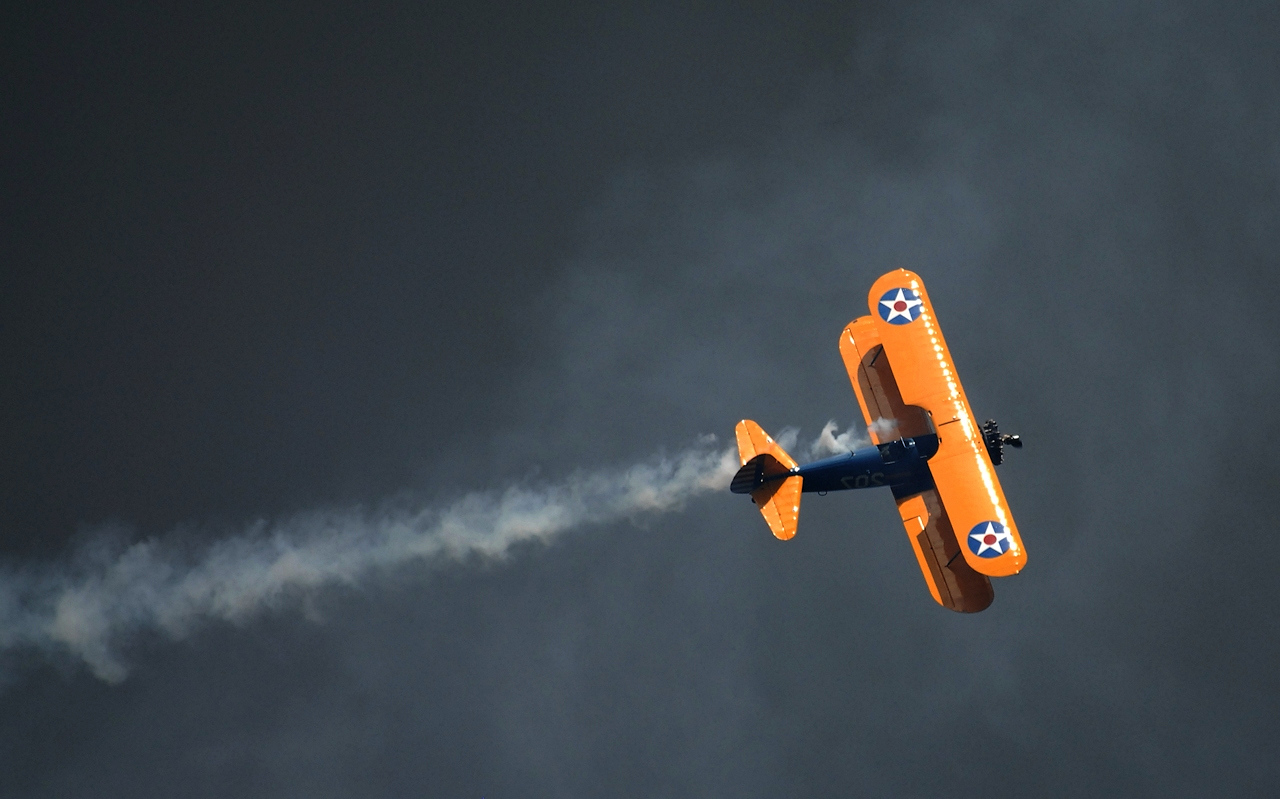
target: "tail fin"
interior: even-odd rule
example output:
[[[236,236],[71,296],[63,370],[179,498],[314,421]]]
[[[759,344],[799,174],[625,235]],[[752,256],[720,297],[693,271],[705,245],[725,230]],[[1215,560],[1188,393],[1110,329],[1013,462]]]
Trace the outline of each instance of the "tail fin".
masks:
[[[803,478],[798,475],[784,476],[798,465],[755,421],[741,420],[735,429],[742,467],[734,478],[730,489],[736,493],[750,493],[774,535],[781,540],[788,540],[795,535],[798,524],[798,514]]]

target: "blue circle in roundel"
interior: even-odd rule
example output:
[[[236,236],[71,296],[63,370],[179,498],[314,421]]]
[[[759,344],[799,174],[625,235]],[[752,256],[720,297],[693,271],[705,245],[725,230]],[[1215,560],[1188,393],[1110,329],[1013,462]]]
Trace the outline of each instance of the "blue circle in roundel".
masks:
[[[967,538],[967,542],[971,551],[979,557],[988,558],[998,557],[1008,551],[1011,545],[1011,538],[1003,525],[995,521],[985,521],[973,526]]]
[[[878,310],[881,317],[884,321],[897,325],[905,325],[917,319],[921,313],[923,304],[918,291],[908,288],[894,288],[884,293],[878,304]]]

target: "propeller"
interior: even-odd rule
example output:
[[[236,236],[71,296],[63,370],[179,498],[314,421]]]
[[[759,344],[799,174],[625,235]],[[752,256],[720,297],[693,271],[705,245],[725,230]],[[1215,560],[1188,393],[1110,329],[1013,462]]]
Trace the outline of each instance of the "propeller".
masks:
[[[1021,450],[1023,443],[1019,435],[1000,434],[995,420],[989,418],[981,427],[985,444],[993,464],[997,466],[1003,462],[1003,448],[1006,444]]]

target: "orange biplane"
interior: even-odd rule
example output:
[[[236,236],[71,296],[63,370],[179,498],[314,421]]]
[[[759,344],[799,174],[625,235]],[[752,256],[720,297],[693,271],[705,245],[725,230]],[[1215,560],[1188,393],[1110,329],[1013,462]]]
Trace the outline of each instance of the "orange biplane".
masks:
[[[796,534],[801,493],[887,486],[891,489],[929,591],[939,604],[958,612],[978,612],[990,606],[994,596],[990,578],[1017,574],[1026,564],[1026,553],[994,468],[1002,462],[1004,445],[1022,447],[1019,437],[1000,434],[994,420],[979,427],[969,406],[923,282],[913,272],[897,270],[879,277],[869,292],[870,315],[857,318],[842,331],[839,348],[874,445],[800,466],[754,421],[742,420],[735,429],[742,467],[732,481],[731,491],[750,494],[776,537],[785,541]]]

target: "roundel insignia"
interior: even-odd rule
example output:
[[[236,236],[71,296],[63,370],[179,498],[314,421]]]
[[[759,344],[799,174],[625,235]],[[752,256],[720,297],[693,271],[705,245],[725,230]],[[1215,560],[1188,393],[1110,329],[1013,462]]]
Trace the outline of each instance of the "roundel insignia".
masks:
[[[896,325],[903,325],[908,324],[919,317],[923,304],[918,292],[913,289],[896,288],[888,291],[881,297],[878,306],[879,314],[883,320]]]
[[[1011,538],[1003,525],[994,521],[986,521],[980,523],[972,528],[967,538],[968,545],[971,551],[979,557],[988,558],[995,558],[1007,552],[1011,544]]]

